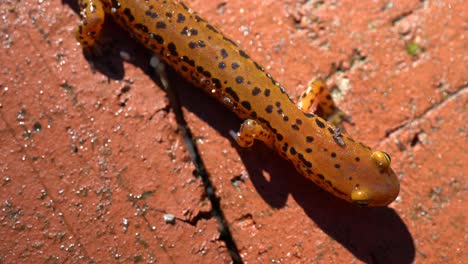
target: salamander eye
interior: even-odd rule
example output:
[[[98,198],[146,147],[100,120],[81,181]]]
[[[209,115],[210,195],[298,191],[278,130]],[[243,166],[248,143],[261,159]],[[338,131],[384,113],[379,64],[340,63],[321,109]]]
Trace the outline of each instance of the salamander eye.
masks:
[[[352,192],[351,193],[351,200],[355,203],[362,206],[367,206],[369,203],[369,197],[368,192],[359,188],[359,185],[356,185],[356,186]]]
[[[382,169],[386,169],[390,167],[391,160],[390,156],[386,153],[381,151],[374,151],[371,156],[372,160],[376,163],[378,167]]]

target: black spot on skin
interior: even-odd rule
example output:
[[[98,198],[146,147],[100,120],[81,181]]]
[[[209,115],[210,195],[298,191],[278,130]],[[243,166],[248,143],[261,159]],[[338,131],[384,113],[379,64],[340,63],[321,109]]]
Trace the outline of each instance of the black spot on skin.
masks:
[[[332,100],[332,98],[330,94],[329,93],[326,97],[327,100]]]
[[[177,15],[177,23],[183,23],[185,20],[186,19],[184,15],[180,13]]]
[[[220,33],[219,32],[216,28],[209,24],[206,24],[206,27],[210,30],[216,33]]]
[[[283,136],[281,134],[277,133],[276,136],[278,141],[282,141],[283,140]]]
[[[291,147],[290,150],[291,155],[296,155],[297,153],[297,152],[294,147]]]
[[[243,57],[248,59],[249,58],[250,58],[244,51],[240,50],[239,49],[239,54]]]
[[[189,11],[188,5],[187,7],[186,4],[183,2],[178,3],[186,10]]]
[[[252,90],[252,95],[255,96],[259,94],[260,92],[261,94],[261,89],[257,87],[253,87],[255,88]]]
[[[188,46],[192,49],[196,48],[197,46],[198,45],[194,42],[189,42]]]
[[[136,25],[135,23],[135,28],[144,32],[144,33],[148,33],[149,31],[148,29],[145,25],[138,23]]]
[[[198,30],[194,29],[190,29],[190,34],[193,35],[198,35]]]
[[[325,124],[317,118],[316,117],[315,121],[318,127],[319,126],[321,128],[325,128]]]
[[[190,58],[186,56],[182,56],[180,59],[185,62],[189,64],[189,65],[193,67],[195,66],[195,62],[193,60],[189,59]]]
[[[265,89],[264,94],[267,98],[268,97],[270,96],[270,91],[271,93],[270,89]]]
[[[218,65],[219,68],[221,69],[225,69],[226,66],[224,62],[220,62]]]
[[[336,156],[337,156],[335,152],[332,152],[331,155],[332,158],[336,158]]]
[[[282,106],[280,105],[282,104],[278,101],[274,104],[278,107]]]
[[[263,67],[258,64],[257,62],[253,61],[254,64],[257,69],[263,72],[264,72],[264,71]]]
[[[221,52],[220,50],[222,58],[225,59],[228,57],[228,54],[226,50],[225,49],[221,49]]]
[[[235,79],[238,84],[244,83],[242,82],[244,81],[243,77],[239,76],[238,75]]]
[[[358,158],[357,156],[355,159],[356,162],[359,162],[360,160],[359,156]]]
[[[251,118],[257,118],[257,114],[254,110],[250,115]]]
[[[328,127],[328,131],[333,135],[335,134],[335,132],[332,128]]]
[[[204,67],[198,66],[197,69],[198,72],[202,74],[206,77],[211,78],[211,73],[208,71],[206,71],[202,68]]]
[[[288,143],[284,143],[283,148],[282,146],[282,150],[283,152],[287,152],[288,148]]]
[[[195,15],[195,20],[198,22],[203,21],[204,23],[205,20],[199,16],[197,15]]]
[[[234,46],[238,47],[237,46],[237,44],[232,40],[224,36],[223,35],[223,39],[228,42]]]
[[[171,43],[168,44],[168,48],[172,56],[178,56],[178,54],[176,50],[176,46],[175,44],[171,42]]]
[[[273,106],[272,105],[268,105],[265,110],[266,110],[267,113],[272,113],[273,110]]]
[[[172,14],[168,12],[165,14],[168,18],[171,18],[172,16]]]
[[[203,40],[199,40],[198,43],[199,46],[203,48],[204,47],[206,47],[206,45],[204,41]]]
[[[156,25],[156,28],[161,29],[165,29],[167,27],[165,23],[162,21],[158,21]]]
[[[301,161],[306,167],[310,168],[312,167],[312,163],[305,159],[303,155],[300,153],[299,152],[298,157]]]
[[[249,102],[245,101],[244,100],[241,104],[243,107],[250,111],[251,109],[251,104]]]
[[[232,63],[231,67],[233,68],[231,69],[237,70],[235,69],[239,68],[240,65],[239,64],[234,62],[235,63]]]
[[[313,152],[312,151],[312,149],[310,148],[306,148],[306,152],[309,153]]]
[[[128,19],[131,22],[133,22],[135,19],[132,13],[131,14],[131,10],[127,8],[125,8],[123,14],[124,12],[124,14]]]
[[[305,113],[303,113],[306,117],[311,118],[317,116],[315,114],[309,113],[303,112]]]
[[[334,167],[338,169],[341,167],[339,164],[335,164]]]
[[[276,133],[277,130],[272,127],[269,121],[263,118],[259,117],[257,120],[265,125],[271,130],[274,132],[272,133]]]
[[[287,116],[283,116],[283,121],[286,121],[286,123],[289,119],[289,117]]]
[[[239,101],[239,97],[236,92],[231,88],[233,87],[227,87],[225,90],[226,93],[230,95],[233,99],[233,100],[237,102]]]
[[[302,124],[302,120],[298,119],[296,119],[296,124],[301,125]]]
[[[314,138],[311,136],[307,136],[306,139],[306,141],[310,143],[311,142],[313,142]]]
[[[295,130],[298,131],[299,129],[299,127],[295,124],[294,123],[291,127]]]
[[[318,177],[322,180],[326,179],[325,178],[322,174],[317,174]]]
[[[189,32],[188,27],[184,27],[180,33],[182,35],[188,35]]]
[[[158,35],[154,35],[154,37],[153,37],[158,43],[159,44],[163,44],[164,42],[164,40],[162,36]]]
[[[185,65],[182,65],[181,68],[181,70],[185,72],[189,70],[188,69]]]
[[[223,86],[221,84],[219,80],[220,79],[214,78],[213,77],[212,82],[215,86],[215,87],[219,89],[220,88]]]
[[[153,12],[152,12],[148,10],[148,11],[145,12],[145,15],[153,19],[156,19],[158,17],[157,13]]]
[[[332,181],[326,180],[326,182],[329,186],[333,186],[331,182]]]

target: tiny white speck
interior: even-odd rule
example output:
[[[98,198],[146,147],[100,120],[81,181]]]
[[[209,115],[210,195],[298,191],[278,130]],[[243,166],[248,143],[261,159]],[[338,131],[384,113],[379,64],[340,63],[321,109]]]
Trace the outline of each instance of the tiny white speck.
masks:
[[[232,104],[232,102],[230,98],[226,97],[223,98],[224,102],[225,102],[229,104]]]
[[[131,56],[128,52],[124,51],[120,51],[120,53],[119,53],[121,58],[127,61],[130,61],[131,60]]]

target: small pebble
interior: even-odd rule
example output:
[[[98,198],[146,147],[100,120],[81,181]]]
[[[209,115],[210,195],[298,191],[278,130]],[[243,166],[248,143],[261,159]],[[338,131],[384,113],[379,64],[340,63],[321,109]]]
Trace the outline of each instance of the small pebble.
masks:
[[[165,214],[163,217],[165,222],[169,224],[174,224],[175,222],[175,216],[171,214]]]

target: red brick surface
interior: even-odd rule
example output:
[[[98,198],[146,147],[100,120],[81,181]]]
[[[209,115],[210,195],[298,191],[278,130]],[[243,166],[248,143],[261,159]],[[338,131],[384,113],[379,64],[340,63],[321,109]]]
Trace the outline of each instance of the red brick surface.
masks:
[[[466,201],[468,96],[468,42],[466,38],[468,7],[465,1],[234,1],[189,1],[190,6],[234,39],[296,97],[311,78],[330,75],[329,83],[338,85],[335,91],[340,107],[353,117],[356,124],[346,128],[355,138],[392,154],[393,166],[401,180],[401,194],[389,208],[358,208],[335,199],[296,173],[291,165],[259,143],[250,149],[239,149],[229,136],[229,130],[237,130],[241,121],[208,96],[171,76],[179,91],[186,119],[193,133],[243,261],[247,263],[344,263],[355,262],[378,263],[467,263]],[[1,1],[0,97],[0,263],[75,263],[116,261],[150,263],[229,263],[232,259],[218,231],[217,220],[210,215],[211,206],[200,179],[193,176],[194,167],[180,135],[165,92],[147,69],[148,53],[118,29],[109,30],[108,40],[113,43],[110,55],[95,61],[95,72],[85,59],[72,34],[79,19],[74,1]],[[173,224],[164,222],[164,214],[172,214],[177,218]],[[120,52],[128,53],[130,60],[121,59]]]

